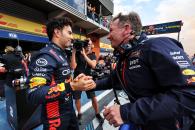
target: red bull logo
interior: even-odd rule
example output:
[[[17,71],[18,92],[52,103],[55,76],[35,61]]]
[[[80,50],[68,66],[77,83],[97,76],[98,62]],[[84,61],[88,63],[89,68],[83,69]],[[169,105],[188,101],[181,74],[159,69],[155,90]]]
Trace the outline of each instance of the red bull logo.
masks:
[[[195,75],[195,71],[191,69],[186,69],[182,71],[182,74],[185,75]]]
[[[57,119],[53,120],[49,120],[49,124],[50,124],[49,130],[58,130],[56,129],[60,126],[61,122],[60,119]]]
[[[41,77],[34,77],[30,79],[30,85],[29,83],[30,87],[31,88],[44,85],[46,84],[46,79]]]
[[[60,92],[65,91],[65,84],[63,83],[59,84],[58,84],[54,87],[50,88],[48,94],[50,94],[54,92]]]
[[[195,83],[195,77],[191,77],[193,78],[187,79],[188,84]]]

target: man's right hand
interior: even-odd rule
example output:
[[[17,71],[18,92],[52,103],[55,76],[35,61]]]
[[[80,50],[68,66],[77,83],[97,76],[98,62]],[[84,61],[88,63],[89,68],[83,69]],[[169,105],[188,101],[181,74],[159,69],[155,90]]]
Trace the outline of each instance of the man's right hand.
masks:
[[[4,68],[6,67],[0,67],[0,73],[4,73],[8,71]]]
[[[83,74],[78,75],[71,83],[70,81],[70,84],[74,92],[76,90],[81,91],[85,91],[90,90],[96,87],[96,83],[93,81],[91,76],[87,76]]]
[[[75,55],[76,54],[76,50],[77,49],[73,48],[72,53],[73,54]]]

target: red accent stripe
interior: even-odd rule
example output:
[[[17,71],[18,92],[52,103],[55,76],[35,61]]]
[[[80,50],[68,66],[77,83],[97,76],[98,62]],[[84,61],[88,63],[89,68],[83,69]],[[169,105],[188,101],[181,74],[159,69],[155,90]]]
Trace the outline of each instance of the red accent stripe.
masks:
[[[60,113],[59,115],[59,101],[54,101],[56,102],[47,103],[46,106],[47,116],[48,118],[52,118],[59,117]]]
[[[125,85],[126,86],[125,74],[126,64],[126,63],[125,60],[123,65],[122,72],[122,78]]]
[[[55,53],[53,49],[49,50],[49,51],[56,59],[61,60],[57,54]]]
[[[8,22],[0,21],[1,26],[2,25],[6,25],[7,23]]]
[[[55,78],[53,74],[52,76],[52,80],[50,86],[52,87],[56,85]]]

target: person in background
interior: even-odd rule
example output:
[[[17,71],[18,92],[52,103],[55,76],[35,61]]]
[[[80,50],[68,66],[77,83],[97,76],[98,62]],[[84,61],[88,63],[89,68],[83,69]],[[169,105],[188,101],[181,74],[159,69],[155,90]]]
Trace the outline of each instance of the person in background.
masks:
[[[73,70],[74,68],[74,75],[76,76],[80,74],[81,73],[83,73],[87,75],[91,75],[91,69],[94,69],[96,65],[96,56],[94,52],[92,52],[92,49],[94,46],[91,40],[91,39],[88,38],[85,42],[87,42],[88,43],[86,47],[82,48],[83,49],[79,52],[75,50],[77,49],[73,49],[72,53],[71,62],[71,66]],[[86,91],[87,97],[91,99],[92,101],[92,105],[95,111],[96,117],[99,121],[101,125],[104,121],[100,114],[99,113],[99,106],[96,97],[95,92]],[[76,91],[73,93],[73,97],[75,100],[75,104],[78,112],[78,116],[77,117],[79,121],[80,125],[81,123],[81,119],[82,115],[81,110],[81,91]]]
[[[28,64],[25,59],[25,56],[23,54],[22,47],[18,45],[17,45],[15,49],[15,55],[19,56],[20,58],[21,56],[21,63],[25,72],[25,77],[27,77],[29,73]]]
[[[104,56],[102,55],[100,55],[98,59],[98,63],[96,63],[104,66],[105,66]]]
[[[0,83],[0,101],[3,101],[5,98],[4,99],[5,95],[5,84],[9,83],[8,82],[7,73],[8,75],[7,70],[8,72],[8,66],[6,66],[7,62],[6,64],[7,59],[4,57],[7,56],[9,54],[14,52],[14,48],[11,46],[6,46],[4,51],[5,53],[6,54],[2,54],[0,60],[0,77],[1,75],[0,80],[4,81],[2,83],[1,85]]]
[[[95,6],[91,8],[91,10],[92,20],[96,21],[96,10]]]
[[[30,64],[31,58],[31,53],[29,52],[27,54],[26,52],[24,56],[24,60],[28,66],[29,62]]]
[[[4,52],[5,50],[5,55],[3,55],[2,60],[3,58],[3,62],[5,66],[6,74],[6,84],[11,87],[12,86],[12,82],[15,78],[16,79],[20,78],[20,76],[25,75],[25,69],[22,63],[22,58],[20,54],[18,56],[18,52],[16,48],[15,49],[11,46],[6,46]],[[18,71],[21,70],[20,72]]]
[[[87,16],[90,18],[92,18],[92,8],[90,3],[88,1],[87,4]]]

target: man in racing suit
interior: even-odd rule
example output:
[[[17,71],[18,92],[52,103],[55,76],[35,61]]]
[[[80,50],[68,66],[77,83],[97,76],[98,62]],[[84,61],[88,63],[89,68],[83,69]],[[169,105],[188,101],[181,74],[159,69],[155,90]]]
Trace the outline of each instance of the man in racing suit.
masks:
[[[131,102],[120,106],[118,105],[114,105],[110,107],[105,107],[104,115],[106,120],[108,120],[110,124],[116,127],[126,123],[133,123],[142,128],[142,130],[188,130],[192,123],[192,118],[191,118],[195,111],[195,69],[182,48],[182,45],[177,41],[173,39],[164,37],[154,38],[148,39],[144,33],[141,33],[142,24],[138,14],[134,12],[131,12],[127,15],[120,14],[113,19],[110,26],[110,32],[108,36],[112,44],[112,47],[115,48],[120,55],[117,67],[110,77],[97,81],[95,90],[102,90],[114,88],[123,89],[128,96]]]
[[[85,90],[83,89],[79,89],[79,87],[84,85],[85,87],[89,87],[95,84],[91,78],[93,77],[82,76],[86,80],[71,81],[70,76],[70,67],[67,61],[67,56],[64,49],[70,45],[72,38],[72,28],[71,30],[72,23],[69,18],[65,17],[66,18],[61,18],[55,19],[51,21],[47,24],[47,32],[49,39],[52,42],[48,46],[40,50],[40,52],[33,57],[29,66],[29,70],[30,74],[28,78],[28,82],[29,86],[28,91],[28,100],[33,104],[42,104],[42,112],[43,130],[78,130],[78,124],[76,118],[75,112],[73,106],[72,96],[71,91],[74,90]]]

